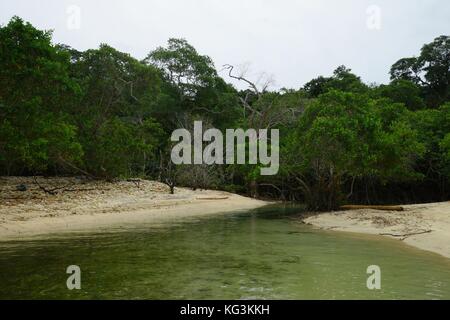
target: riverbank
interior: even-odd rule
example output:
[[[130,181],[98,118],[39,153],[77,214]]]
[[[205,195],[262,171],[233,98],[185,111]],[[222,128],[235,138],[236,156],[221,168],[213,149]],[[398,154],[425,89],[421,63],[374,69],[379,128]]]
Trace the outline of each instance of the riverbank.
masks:
[[[424,250],[432,251],[450,259],[450,202],[444,202],[442,203],[435,203],[403,206],[404,211],[382,211],[370,209],[365,209],[327,213],[317,215],[309,217],[303,220],[306,223],[322,229],[329,230],[352,232],[381,235],[401,240],[408,244]]]
[[[37,178],[37,182],[33,178],[18,177],[2,177],[0,181],[0,240],[19,239],[42,234],[68,232],[94,231],[112,227],[121,228],[128,224],[151,223],[159,223],[167,220],[204,215],[257,208],[270,203],[220,191],[202,190],[194,191],[190,189],[176,188],[175,194],[171,195],[167,186],[158,182],[143,180],[124,181],[111,183],[100,181],[91,181],[81,178]]]

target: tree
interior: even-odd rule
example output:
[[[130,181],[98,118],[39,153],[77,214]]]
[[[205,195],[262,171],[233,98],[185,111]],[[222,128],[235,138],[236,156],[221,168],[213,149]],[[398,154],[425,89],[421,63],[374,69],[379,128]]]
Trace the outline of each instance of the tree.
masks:
[[[331,80],[331,78],[323,77],[324,76],[320,76],[305,84],[303,88],[307,93],[310,98],[316,98],[320,95],[326,93],[328,89],[328,85]]]
[[[434,41],[423,46],[418,57],[408,58],[402,58],[393,65],[391,69],[391,79],[396,80],[401,79],[410,81],[422,87],[426,99],[429,106],[433,107],[437,107],[450,98],[450,37],[444,35],[434,39]]]
[[[331,91],[320,96],[317,101],[308,106],[300,120],[297,130],[288,138],[290,142],[285,151],[284,156],[291,175],[295,177],[309,207],[314,210],[328,210],[337,208],[345,198],[342,187],[351,181],[351,188],[348,195],[352,195],[355,179],[370,176],[386,181],[390,179],[406,179],[411,176],[411,159],[421,154],[423,146],[415,142],[416,132],[400,117],[393,119],[387,123],[383,123],[380,111],[384,105],[371,99],[366,95],[337,91]]]
[[[77,80],[82,90],[78,100],[72,102],[70,111],[78,126],[80,138],[85,150],[84,164],[87,170],[94,175],[109,178],[119,176],[145,175],[148,167],[153,158],[157,156],[158,139],[164,135],[160,126],[152,116],[154,110],[158,108],[160,93],[161,80],[157,71],[154,67],[145,65],[127,54],[103,44],[99,49],[80,52],[71,49],[65,48],[72,56],[71,76]]]
[[[245,72],[235,73],[233,65],[226,65],[229,77],[247,84],[249,89],[240,92],[239,98],[243,112],[243,115],[237,124],[241,127],[247,129],[278,129],[283,133],[292,128],[298,117],[304,110],[306,102],[306,97],[304,92],[284,89],[279,92],[272,92],[268,89],[271,82],[270,77],[263,82],[262,86],[246,77]],[[248,164],[243,166],[231,166],[229,169],[232,173],[233,178],[239,180],[246,185],[250,195],[257,198],[259,194],[259,187],[261,184],[271,187],[283,195],[283,191],[276,185],[275,178],[269,179],[260,175],[260,166]],[[249,148],[248,143],[244,148]]]
[[[440,143],[441,150],[443,153],[444,158],[445,170],[444,172],[448,180],[450,180],[450,133],[448,133],[442,140]]]
[[[424,109],[426,106],[422,96],[421,88],[416,84],[408,80],[398,79],[393,81],[388,85],[381,85],[374,89],[375,97],[383,97],[391,99],[394,102],[402,103],[410,110],[417,110]]]
[[[333,77],[325,77],[321,76],[306,83],[303,89],[306,91],[310,98],[316,98],[322,94],[329,92],[331,90],[338,90],[346,92],[363,93],[368,91],[368,87],[363,83],[359,77],[352,73],[350,69],[342,65],[337,68],[333,73]]]
[[[164,116],[173,119],[173,114],[178,114],[189,113],[202,115],[202,117],[211,119],[217,127],[225,127],[237,119],[240,115],[238,105],[237,93],[234,88],[219,77],[212,61],[210,57],[199,54],[193,46],[183,39],[169,39],[168,44],[166,48],[161,47],[151,52],[145,60],[145,63],[155,66],[160,70],[168,84],[165,88],[165,98],[168,103],[166,110],[168,110]]]
[[[229,77],[249,86],[240,92],[219,76],[211,58],[201,54],[184,39],[170,39],[167,45],[152,51],[143,62],[104,44],[97,49],[82,52],[63,44],[52,45],[51,32],[41,31],[15,17],[5,26],[0,27],[0,174],[43,174],[78,173],[110,180],[137,176],[155,178],[166,183],[173,193],[177,184],[194,188],[220,188],[243,192],[255,196],[267,196],[304,201],[314,210],[336,209],[341,202],[374,202],[405,200],[446,200],[450,193],[450,171],[449,36],[441,36],[423,47],[418,57],[400,59],[391,69],[392,82],[388,85],[368,86],[346,66],[339,66],[330,77],[319,77],[310,81],[300,90],[284,89],[270,90],[271,78],[250,79],[244,72],[238,73],[232,65],[224,65]],[[214,166],[200,165],[175,166],[170,160],[171,146],[169,135],[176,127],[191,130],[194,120],[201,120],[207,128],[278,129],[280,133],[280,167],[277,176],[261,176],[259,164]],[[249,142],[235,147],[249,149]]]
[[[151,52],[144,61],[155,66],[162,70],[167,80],[180,90],[179,94],[183,97],[189,97],[194,98],[197,94],[199,89],[203,87],[211,86],[216,76],[216,72],[212,60],[207,56],[199,55],[194,47],[189,44],[185,39],[175,39],[169,39],[167,48],[161,47]]]
[[[5,27],[0,27],[0,171],[5,174],[44,172],[51,169],[55,170],[64,169],[64,162],[79,162],[83,152],[81,146],[77,140],[77,129],[63,107],[73,98],[79,89],[75,82],[69,77],[69,56],[51,44],[51,32],[41,31],[15,16]]]
[[[437,109],[430,109],[420,110],[409,114],[410,122],[418,132],[417,140],[425,146],[425,153],[422,159],[418,160],[417,168],[425,177],[425,181],[429,184],[428,189],[433,191],[437,199],[445,199],[448,193],[448,183],[450,179],[448,163],[446,157],[447,136],[450,131],[450,102]],[[429,188],[433,185],[433,189]]]
[[[148,119],[141,125],[128,123],[116,117],[107,121],[99,128],[95,143],[96,150],[87,166],[92,173],[99,177],[110,179],[118,177],[125,178],[136,176],[146,177],[148,166],[156,157],[160,139],[164,136],[159,125],[150,119]]]

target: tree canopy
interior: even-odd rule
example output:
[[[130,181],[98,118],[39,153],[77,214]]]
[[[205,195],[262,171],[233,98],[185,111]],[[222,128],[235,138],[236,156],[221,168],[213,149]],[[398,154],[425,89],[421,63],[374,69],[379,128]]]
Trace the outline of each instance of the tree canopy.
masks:
[[[211,58],[199,52],[184,39],[169,39],[167,45],[151,51],[142,62],[105,44],[96,49],[80,51],[63,44],[52,44],[52,32],[39,30],[15,16],[7,25],[0,27],[0,175],[36,175],[81,174],[103,179],[138,177],[161,180],[173,187],[178,184],[195,188],[218,188],[252,195],[303,201],[313,210],[333,209],[345,202],[366,203],[442,200],[450,198],[450,37],[440,36],[422,47],[418,56],[399,59],[390,70],[392,82],[380,85],[367,85],[347,67],[339,66],[330,77],[319,76],[298,89],[271,90],[266,85],[262,90],[244,74],[236,75],[233,66],[227,65],[229,79],[220,76]],[[183,128],[191,131],[194,120],[202,120],[207,128],[279,129],[281,134],[281,168],[276,176],[259,176],[259,165],[177,166],[170,164],[171,134],[174,129]],[[249,88],[240,91],[227,82],[231,78],[245,83]]]

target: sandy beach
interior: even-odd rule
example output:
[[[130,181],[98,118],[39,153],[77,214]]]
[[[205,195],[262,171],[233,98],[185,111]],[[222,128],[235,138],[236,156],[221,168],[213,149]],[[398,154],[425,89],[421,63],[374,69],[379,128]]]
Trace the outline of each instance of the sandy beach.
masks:
[[[0,240],[23,239],[33,236],[51,233],[97,231],[105,229],[118,228],[144,223],[158,223],[183,217],[191,217],[257,208],[269,204],[269,202],[248,198],[226,192],[206,190],[194,190],[183,188],[177,188],[175,194],[171,195],[167,186],[158,182],[145,180],[123,181],[111,183],[100,181],[91,181],[80,178],[37,178],[38,185],[32,178],[18,177],[0,178]],[[421,249],[431,251],[450,258],[450,202],[402,206],[405,211],[384,211],[365,209],[318,214],[304,219],[305,223],[327,230],[372,234],[394,238]],[[20,190],[19,186],[26,186],[26,191]],[[52,193],[45,192],[43,188]]]
[[[306,223],[327,230],[341,231],[372,234],[394,238],[403,241],[408,244],[421,249],[430,251],[441,255],[450,258],[450,202],[445,202],[441,203],[436,203],[401,206],[406,210],[402,211],[382,211],[370,209],[363,209],[347,211],[341,211],[316,215],[302,220]]]
[[[143,223],[157,223],[182,217],[190,217],[256,208],[269,204],[268,202],[252,199],[221,191],[199,190],[195,191],[183,188],[177,188],[175,194],[171,195],[167,186],[158,182],[142,180],[114,182],[114,183],[84,180],[80,178],[37,178],[37,185],[32,178],[16,177],[0,178],[0,240],[17,239],[26,239],[27,237],[51,233],[87,231],[96,231],[109,228],[120,228],[127,225]],[[20,186],[26,186],[27,191],[20,191]],[[48,191],[55,194],[46,193],[41,187]]]

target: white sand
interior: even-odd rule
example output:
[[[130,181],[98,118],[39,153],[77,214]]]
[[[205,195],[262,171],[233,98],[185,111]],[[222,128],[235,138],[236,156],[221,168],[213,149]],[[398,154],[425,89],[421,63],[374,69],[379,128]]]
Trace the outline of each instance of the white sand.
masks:
[[[172,219],[222,213],[232,211],[257,208],[268,204],[268,202],[257,200],[219,191],[193,191],[189,189],[177,188],[174,195],[169,195],[169,190],[165,185],[151,181],[140,181],[139,188],[132,182],[122,182],[112,183],[83,181],[72,178],[49,179],[39,178],[38,182],[47,189],[66,186],[69,191],[60,192],[56,195],[49,195],[44,192],[29,178],[0,178],[0,240],[17,239],[25,239],[31,236],[54,233],[81,231],[92,231],[111,228],[117,228],[144,223],[158,223]],[[29,189],[25,192],[16,191],[16,185],[26,184]]]
[[[432,251],[446,257],[450,258],[450,202],[445,202],[441,203],[437,203],[403,206],[406,211],[382,211],[366,209],[362,210],[343,211],[321,214],[307,218],[304,222],[323,229],[330,230],[353,232],[382,235],[401,240],[408,244],[424,250]]]

